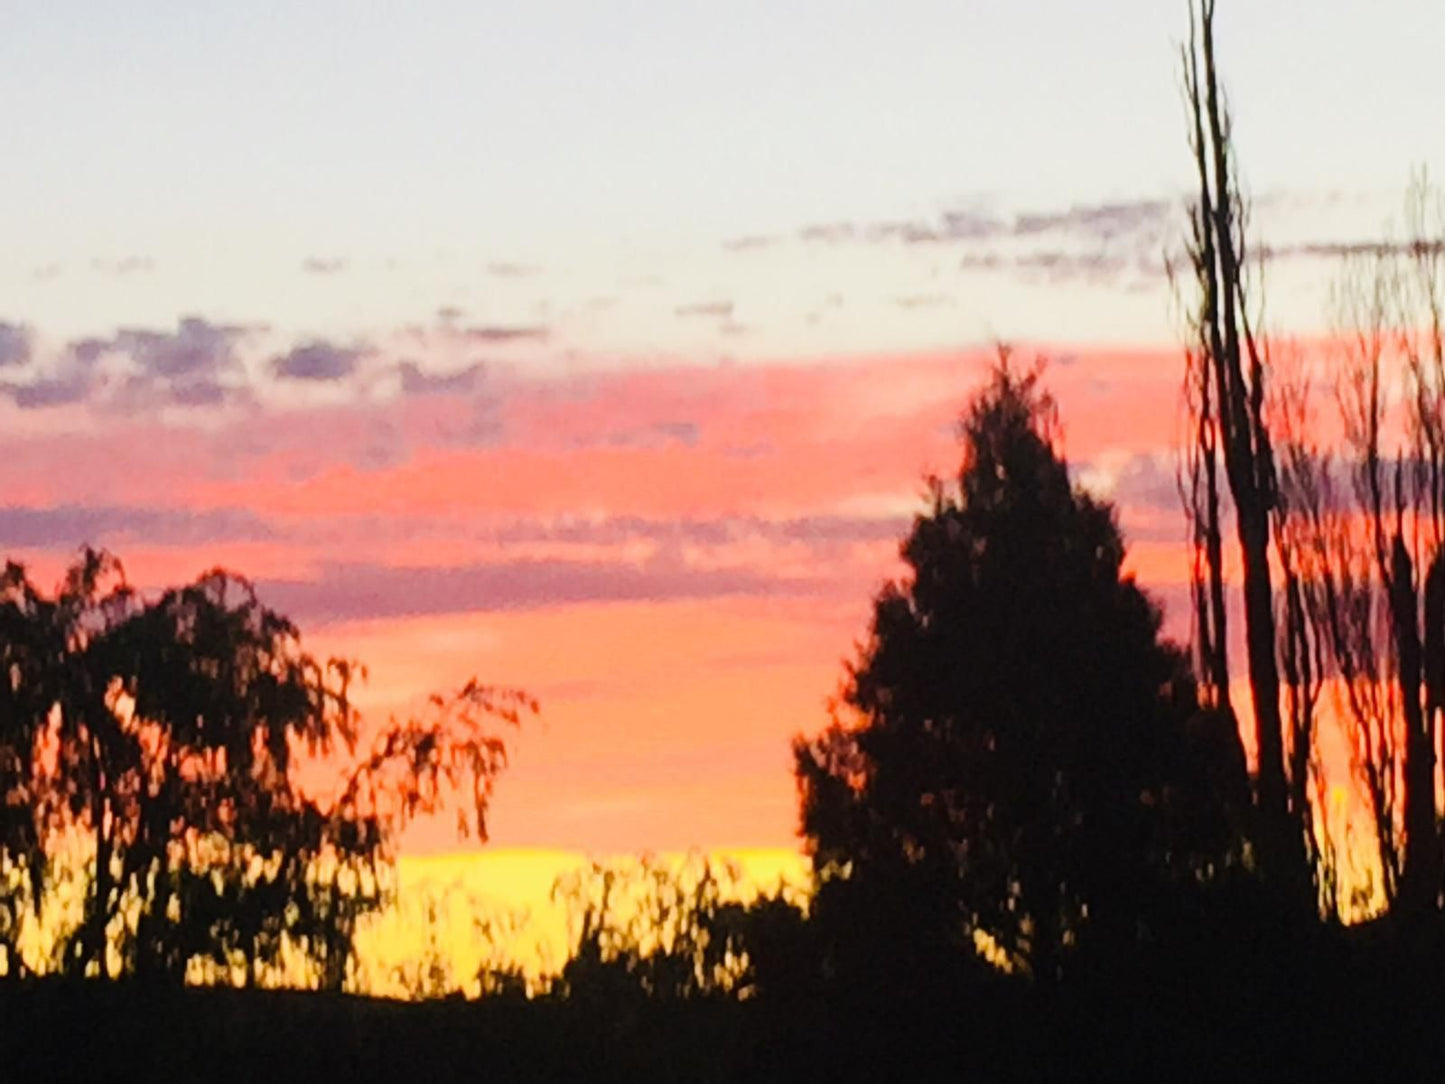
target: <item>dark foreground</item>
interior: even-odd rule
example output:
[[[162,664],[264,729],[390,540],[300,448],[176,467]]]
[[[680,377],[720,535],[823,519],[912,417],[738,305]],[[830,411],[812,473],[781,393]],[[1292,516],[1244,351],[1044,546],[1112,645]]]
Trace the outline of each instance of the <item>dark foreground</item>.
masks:
[[[975,979],[931,992],[914,988],[890,994],[836,988],[750,1001],[651,1002],[635,996],[579,997],[571,1000],[402,1003],[304,993],[207,989],[175,990],[53,980],[0,985],[0,1080],[377,1080],[411,1082],[442,1080],[1091,1080],[1438,1079],[1445,1067],[1444,956],[1438,931],[1410,936],[1368,930],[1326,933],[1288,951],[1250,949],[1174,961],[1168,969],[1139,965],[1048,992],[1006,979]]]

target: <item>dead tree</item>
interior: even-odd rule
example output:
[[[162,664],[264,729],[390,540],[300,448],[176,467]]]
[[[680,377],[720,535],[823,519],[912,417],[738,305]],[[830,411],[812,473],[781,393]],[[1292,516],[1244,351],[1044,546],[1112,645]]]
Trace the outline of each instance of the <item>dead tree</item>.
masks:
[[[1310,879],[1303,842],[1308,806],[1295,804],[1287,779],[1271,562],[1272,518],[1276,505],[1275,460],[1266,410],[1267,348],[1256,334],[1251,318],[1246,239],[1247,209],[1234,167],[1230,116],[1215,69],[1214,0],[1202,0],[1199,9],[1191,5],[1191,35],[1183,53],[1184,87],[1191,120],[1190,142],[1197,170],[1198,195],[1191,209],[1190,259],[1198,302],[1191,315],[1193,341],[1188,352],[1192,441],[1191,505],[1196,555],[1196,624],[1201,633],[1202,678],[1219,708],[1230,709],[1221,525],[1220,467],[1229,488],[1242,567],[1243,611],[1257,758],[1255,795],[1257,853],[1267,874],[1279,883],[1305,889]]]
[[[1437,744],[1442,738],[1440,716],[1445,707],[1445,357],[1441,333],[1445,299],[1441,270],[1445,218],[1430,222],[1431,191],[1423,176],[1412,185],[1408,203],[1408,240],[1403,244],[1382,244],[1347,268],[1337,296],[1341,326],[1337,388],[1360,528],[1356,542],[1356,564],[1368,562],[1367,575],[1381,619],[1373,629],[1370,680],[1379,685],[1385,719],[1372,723],[1381,741],[1364,751],[1376,760],[1361,767],[1367,778],[1389,779],[1400,788],[1398,824],[1394,808],[1373,810],[1377,819],[1388,818],[1391,832],[1403,831],[1403,853],[1399,856],[1398,907],[1411,916],[1435,909],[1442,884],[1436,791]]]

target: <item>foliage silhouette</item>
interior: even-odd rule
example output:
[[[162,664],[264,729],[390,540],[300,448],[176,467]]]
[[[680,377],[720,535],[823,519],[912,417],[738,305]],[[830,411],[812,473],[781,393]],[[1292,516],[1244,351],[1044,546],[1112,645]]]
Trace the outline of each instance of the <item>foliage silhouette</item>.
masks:
[[[801,927],[804,912],[780,890],[745,903],[738,898],[740,872],[735,865],[692,853],[678,867],[648,854],[633,862],[593,863],[557,881],[553,896],[565,904],[573,943],[566,963],[551,989],[558,996],[605,1003],[624,999],[683,1000],[721,995],[748,998],[787,982],[786,948]]]
[[[494,778],[506,765],[506,747],[492,725],[514,725],[538,707],[526,694],[469,683],[451,698],[433,697],[425,713],[377,728],[367,754],[355,756],[364,727],[349,692],[364,670],[347,659],[318,660],[303,650],[296,626],[260,603],[247,580],[219,569],[148,602],[129,586],[117,559],[86,548],[48,599],[13,562],[0,580],[0,659],[9,669],[0,718],[0,882],[7,975],[26,971],[17,936],[26,912],[35,915],[58,870],[81,853],[89,876],[83,919],[61,946],[60,967],[73,974],[183,982],[198,967],[254,985],[263,970],[281,971],[286,949],[309,962],[313,982],[334,990],[346,983],[357,920],[384,902],[384,865],[393,857],[396,835],[412,817],[437,810],[459,791],[458,831],[482,837]],[[302,788],[296,768],[299,757],[347,756],[342,784],[330,800]]]
[[[1349,741],[1352,773],[1367,803],[1381,888],[1378,906],[1414,921],[1437,911],[1442,887],[1440,823],[1435,779],[1445,697],[1445,343],[1441,331],[1445,302],[1445,222],[1438,196],[1423,175],[1413,181],[1406,206],[1409,233],[1402,244],[1387,244],[1347,258],[1335,294],[1337,343],[1323,369],[1333,385],[1339,436],[1333,439],[1316,420],[1316,389],[1303,368],[1284,384],[1279,397],[1281,537],[1296,556],[1288,567],[1300,597],[1300,623],[1320,659],[1317,668],[1329,676]]]
[[[1041,978],[1057,978],[1065,950],[1090,934],[1121,944],[1133,936],[1158,839],[1165,782],[1195,699],[1183,654],[1159,638],[1159,611],[1123,570],[1124,547],[1110,506],[1073,487],[1058,446],[1055,409],[1035,372],[1019,374],[1006,352],[959,425],[965,456],[956,483],[930,480],[930,502],[901,548],[908,576],[885,587],[875,601],[870,637],[849,669],[841,701],[861,719],[855,724],[838,719],[820,736],[795,743],[804,832],[819,882],[818,914],[854,911],[861,925],[840,929],[837,941],[857,944],[882,937],[901,974],[924,974],[946,950],[973,952],[976,940]]]

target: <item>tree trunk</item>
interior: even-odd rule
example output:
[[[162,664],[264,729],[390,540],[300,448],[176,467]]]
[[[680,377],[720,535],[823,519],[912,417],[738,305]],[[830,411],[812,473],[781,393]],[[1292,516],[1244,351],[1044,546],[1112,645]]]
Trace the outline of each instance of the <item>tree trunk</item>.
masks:
[[[1248,671],[1254,711],[1257,763],[1258,851],[1267,874],[1289,893],[1309,891],[1313,880],[1305,858],[1303,831],[1310,811],[1291,808],[1286,774],[1269,550],[1275,491],[1275,468],[1269,431],[1264,414],[1266,372],[1248,317],[1241,210],[1243,204],[1231,162],[1230,123],[1218,84],[1214,50],[1212,0],[1203,0],[1196,27],[1191,9],[1191,40],[1185,56],[1185,76],[1192,123],[1191,136],[1199,185],[1199,202],[1194,213],[1194,266],[1201,295],[1197,329],[1202,359],[1212,376],[1218,447],[1201,447],[1201,455],[1221,454],[1233,502],[1242,561]],[[1222,575],[1223,553],[1212,547],[1207,554],[1212,586]]]
[[[95,871],[93,879],[89,939],[86,954],[86,965],[95,961],[100,978],[108,978],[107,943],[107,930],[110,916],[111,874],[112,848],[106,821],[107,804],[104,786],[104,774],[99,764],[99,754],[93,742],[91,754],[97,758],[93,772],[92,816],[94,820],[96,840]]]
[[[1404,799],[1405,851],[1399,905],[1406,916],[1416,916],[1433,910],[1440,880],[1435,808],[1435,750],[1422,698],[1424,675],[1413,564],[1402,537],[1397,533],[1392,544],[1390,591],[1391,620],[1398,654],[1398,686],[1405,728]]]

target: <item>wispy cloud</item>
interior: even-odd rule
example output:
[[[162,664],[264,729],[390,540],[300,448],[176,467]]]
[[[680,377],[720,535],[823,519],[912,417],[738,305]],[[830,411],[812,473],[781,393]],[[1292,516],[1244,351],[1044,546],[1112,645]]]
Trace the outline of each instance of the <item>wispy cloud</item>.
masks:
[[[1044,234],[1075,234],[1102,241],[1112,241],[1135,236],[1143,230],[1157,230],[1168,226],[1179,209],[1174,201],[1159,199],[1136,199],[1092,204],[1076,204],[1064,210],[1021,213],[1014,218],[1010,233],[1017,237],[1032,237]]]
[[[447,566],[395,567],[370,564],[335,564],[326,566],[317,578],[262,581],[258,587],[267,603],[304,620],[325,623],[350,620],[478,612],[516,611],[587,603],[668,601],[686,599],[807,594],[819,588],[814,581],[769,576],[754,570],[692,569],[673,555],[663,554],[641,564],[614,561],[527,560]]]
[[[549,329],[539,325],[480,325],[465,328],[462,333],[467,338],[476,342],[491,344],[504,344],[508,343],[545,340],[549,334]]]
[[[802,242],[835,244],[847,242],[922,244],[995,242],[1008,239],[1035,239],[1047,236],[1067,236],[1104,243],[1120,242],[1146,234],[1154,236],[1169,226],[1179,209],[1173,200],[1141,199],[1091,204],[1076,204],[1064,209],[1020,212],[1009,218],[974,209],[948,209],[930,218],[863,223],[843,222],[816,224],[803,227],[797,235]]]
[[[771,519],[755,516],[665,519],[623,515],[592,519],[551,521],[522,520],[497,528],[487,536],[502,544],[556,542],[591,545],[619,546],[635,540],[669,544],[719,547],[757,539],[774,543],[796,543],[812,545],[868,543],[901,539],[909,527],[908,516],[866,516],[816,515]]]
[[[264,540],[274,538],[276,533],[251,512],[239,509],[195,510],[108,506],[62,505],[43,508],[0,506],[0,547],[70,549],[86,544],[142,543],[148,545],[203,545],[224,540]]]
[[[1071,252],[1057,249],[1024,253],[1014,260],[1015,269],[1027,275],[1040,275],[1050,282],[1057,284],[1081,280],[1099,283],[1113,281],[1135,266],[1135,262],[1125,255],[1106,251]]]

